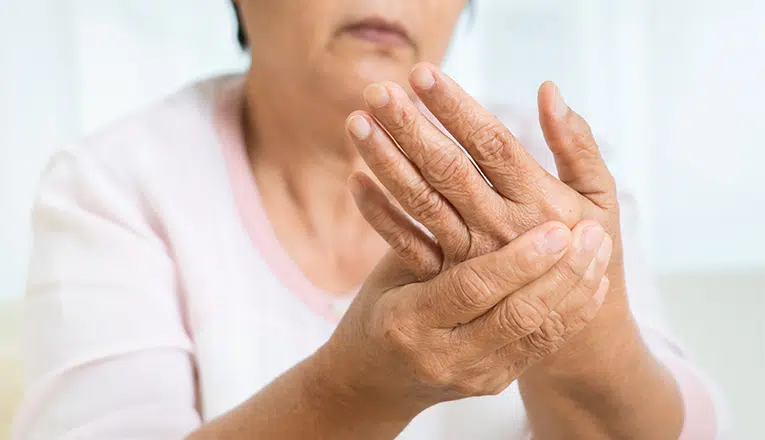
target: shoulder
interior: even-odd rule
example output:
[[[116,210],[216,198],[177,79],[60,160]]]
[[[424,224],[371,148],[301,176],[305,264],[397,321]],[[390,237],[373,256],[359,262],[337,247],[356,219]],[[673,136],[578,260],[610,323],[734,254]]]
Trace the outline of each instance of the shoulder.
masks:
[[[210,153],[211,147],[218,144],[214,123],[214,114],[219,95],[239,81],[239,76],[226,76],[204,80],[187,86],[151,105],[141,109],[89,135],[63,151],[53,160],[54,164],[63,158],[88,160],[115,173],[130,173],[155,172],[183,159]]]
[[[145,224],[149,215],[161,207],[168,210],[183,204],[203,187],[212,192],[211,182],[222,181],[225,173],[213,118],[219,95],[234,81],[235,77],[223,77],[197,83],[183,89],[155,104],[136,112],[60,151],[51,158],[38,186],[34,213],[36,219],[46,219],[58,214],[64,209],[95,213],[102,216],[128,218],[132,224]]]
[[[185,176],[199,177],[199,170],[192,168],[213,163],[220,155],[219,141],[214,121],[214,116],[220,95],[241,83],[241,76],[226,76],[205,80],[185,87],[152,105],[139,110],[91,134],[58,152],[51,159],[42,176],[41,190],[56,186],[56,182],[67,181],[71,183],[78,181],[91,182],[89,191],[93,191],[92,185],[109,186],[124,192],[143,192],[173,178],[181,179]]]

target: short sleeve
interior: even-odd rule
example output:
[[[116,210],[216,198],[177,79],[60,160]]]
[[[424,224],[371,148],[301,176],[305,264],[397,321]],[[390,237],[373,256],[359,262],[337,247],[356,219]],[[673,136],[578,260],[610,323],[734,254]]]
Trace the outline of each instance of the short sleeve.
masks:
[[[196,408],[192,346],[183,315],[183,299],[172,260],[160,233],[161,229],[146,207],[142,191],[131,180],[128,172],[99,163],[84,150],[62,152],[55,157],[44,174],[32,215],[33,245],[25,302],[26,392],[12,431],[13,440],[104,439],[133,439],[138,440],[182,438],[201,423]]]

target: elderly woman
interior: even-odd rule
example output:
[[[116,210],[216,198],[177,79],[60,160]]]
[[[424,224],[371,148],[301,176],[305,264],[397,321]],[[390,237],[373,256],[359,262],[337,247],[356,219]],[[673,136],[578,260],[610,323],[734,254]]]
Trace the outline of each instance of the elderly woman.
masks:
[[[177,439],[425,439],[712,439],[715,435],[714,406],[692,367],[665,335],[650,282],[641,270],[630,194],[617,188],[585,121],[566,106],[554,84],[543,84],[539,96],[540,129],[518,117],[494,118],[435,66],[441,61],[466,0],[237,0],[253,64],[247,75],[212,79],[193,86],[58,155],[47,170],[34,211],[35,246],[28,289],[29,387],[13,433],[16,440]]]

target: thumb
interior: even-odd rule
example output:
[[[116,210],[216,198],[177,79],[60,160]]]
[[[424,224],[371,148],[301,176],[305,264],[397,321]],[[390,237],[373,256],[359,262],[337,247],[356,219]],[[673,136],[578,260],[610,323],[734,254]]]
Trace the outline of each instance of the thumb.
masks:
[[[569,108],[562,97],[559,89],[553,82],[546,82],[539,89],[538,100],[540,123],[548,146],[554,155],[558,174],[561,181],[602,208],[608,208],[615,204],[616,194],[614,180],[603,159],[589,125],[581,116]]]

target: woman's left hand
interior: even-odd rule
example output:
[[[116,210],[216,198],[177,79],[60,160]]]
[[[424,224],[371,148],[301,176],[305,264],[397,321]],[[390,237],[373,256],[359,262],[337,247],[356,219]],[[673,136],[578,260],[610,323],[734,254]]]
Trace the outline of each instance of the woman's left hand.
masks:
[[[360,153],[372,171],[404,210],[433,234],[435,242],[423,243],[426,239],[377,186],[361,175],[356,175],[356,199],[362,213],[370,223],[412,267],[421,278],[428,278],[457,263],[498,249],[528,230],[548,221],[560,221],[572,228],[582,220],[594,220],[603,225],[613,241],[613,255],[607,274],[611,284],[609,297],[597,318],[570,347],[546,364],[559,364],[571,370],[579,347],[601,352],[611,343],[622,346],[637,334],[627,304],[619,223],[619,210],[614,179],[605,164],[587,122],[564,103],[556,85],[545,83],[539,91],[540,122],[547,142],[555,157],[559,179],[545,171],[501,122],[483,108],[451,79],[432,65],[420,64],[414,68],[409,79],[413,89],[423,103],[454,138],[447,136],[425,117],[403,89],[394,83],[373,84],[364,91],[369,112],[357,111],[348,118],[348,130]],[[480,168],[480,172],[454,140],[466,150]]]

